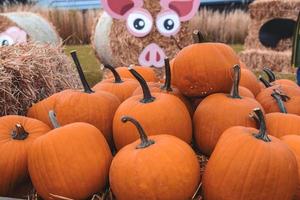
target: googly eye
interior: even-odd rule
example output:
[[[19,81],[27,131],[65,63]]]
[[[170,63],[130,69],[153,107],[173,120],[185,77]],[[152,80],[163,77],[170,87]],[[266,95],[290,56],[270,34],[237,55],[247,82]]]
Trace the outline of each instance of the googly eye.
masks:
[[[181,23],[178,15],[174,12],[167,12],[169,13],[164,13],[159,15],[156,21],[156,25],[159,32],[163,35],[168,37],[172,35],[175,35],[180,29],[180,27]]]
[[[150,33],[151,30],[153,26],[153,20],[151,16],[151,15],[146,12],[142,11],[136,11],[129,14],[129,15],[127,19],[127,27],[130,33],[131,32],[134,36],[139,37],[143,37]]]
[[[0,35],[0,46],[7,46],[15,44],[14,43],[13,39],[10,37],[6,35],[2,35],[1,37]]]

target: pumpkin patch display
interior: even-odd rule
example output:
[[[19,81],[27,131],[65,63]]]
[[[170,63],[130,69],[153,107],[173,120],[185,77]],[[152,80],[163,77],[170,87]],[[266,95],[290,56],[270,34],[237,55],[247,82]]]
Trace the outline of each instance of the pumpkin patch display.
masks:
[[[259,130],[241,126],[232,127],[226,130],[222,135],[218,143],[207,164],[203,179],[203,191],[205,200],[264,200],[268,199],[277,200],[292,200],[297,190],[298,172],[296,159],[292,152],[287,145],[275,137],[268,135],[264,119],[263,112],[259,109],[255,109],[254,114],[259,122]]]
[[[232,66],[239,63],[239,59],[233,49],[227,45],[219,43],[200,43],[198,44],[193,44],[182,49],[176,56],[174,61],[172,74],[174,81],[174,85],[185,95],[191,97],[204,97],[217,92],[221,93],[222,92],[226,93],[229,92],[232,85],[232,79],[231,72]]]
[[[109,144],[112,145],[112,122],[115,112],[120,104],[119,99],[114,95],[110,93],[102,91],[94,92],[90,87],[86,80],[78,59],[75,50],[71,54],[74,60],[84,88],[84,91],[70,90],[63,95],[59,95],[56,101],[54,109],[57,115],[58,120],[62,126],[68,124],[75,122],[84,122],[89,123],[93,125],[99,129],[104,135]]]
[[[120,121],[120,118],[124,115],[130,115],[140,122],[149,135],[165,133],[171,134],[181,139],[187,143],[190,143],[192,138],[192,122],[188,111],[186,107],[179,98],[171,94],[159,93],[151,93],[147,84],[143,77],[133,69],[129,68],[130,72],[134,75],[139,82],[143,90],[143,95],[139,95],[133,96],[122,103],[116,111],[113,122],[113,136],[116,148],[119,150],[126,145],[131,143],[138,139],[138,133],[134,126],[130,124],[125,124]]]
[[[1,174],[0,183],[0,196],[21,197],[16,194],[17,190],[27,182],[29,182],[29,176],[27,166],[27,160],[29,149],[34,141],[41,136],[47,133],[51,129],[45,124],[35,119],[25,117],[21,116],[12,115],[8,116],[4,116],[0,118],[0,176]]]
[[[109,169],[112,157],[109,147],[102,133],[95,127],[86,123],[78,122],[59,127],[59,122],[56,120],[54,112],[50,112],[49,114],[55,128],[42,137],[38,138],[31,146],[28,157],[28,167],[31,179],[38,194],[45,200],[53,199],[54,195],[74,199],[85,199],[102,190],[103,190],[108,180]]]
[[[93,90],[97,92],[98,91],[105,91],[111,93],[119,98],[120,101],[122,102],[132,95],[133,92],[139,85],[137,81],[132,79],[122,79],[116,70],[112,66],[108,65],[104,65],[104,67],[110,70],[114,76],[114,78],[112,79],[105,79],[93,87]]]
[[[241,70],[238,64],[233,67],[234,73],[234,81],[230,95],[222,93],[213,94],[207,97],[201,102],[196,110],[193,118],[194,132],[194,136],[198,147],[202,153],[208,156],[212,153],[220,137],[225,130],[233,126],[239,126],[254,127],[256,126],[253,120],[250,119],[248,115],[253,109],[258,107],[262,108],[260,104],[256,100],[252,98],[240,96],[239,89],[240,74]]]
[[[139,122],[133,118],[128,116],[122,116],[122,123],[131,122],[133,127],[138,130],[132,134],[138,134],[140,139],[126,146],[120,150],[114,158],[111,165],[109,176],[111,189],[118,200],[148,200],[152,199],[165,200],[175,200],[192,199],[200,181],[200,167],[195,154],[189,145],[183,141],[171,135],[160,135],[148,136]],[[161,132],[163,134],[170,134],[167,130],[165,133]]]

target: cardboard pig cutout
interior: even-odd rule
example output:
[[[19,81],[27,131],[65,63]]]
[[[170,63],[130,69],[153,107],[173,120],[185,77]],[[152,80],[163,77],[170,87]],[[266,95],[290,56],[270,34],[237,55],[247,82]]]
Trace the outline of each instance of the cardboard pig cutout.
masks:
[[[188,45],[192,43],[192,32],[188,27],[188,21],[193,18],[199,8],[200,0],[102,0],[102,4],[105,11],[98,20],[95,31],[93,42],[98,55],[102,63],[110,64],[117,67],[122,66],[127,66],[131,64],[135,64],[148,67],[153,67],[159,71],[164,67],[164,57],[173,58],[180,48]]]

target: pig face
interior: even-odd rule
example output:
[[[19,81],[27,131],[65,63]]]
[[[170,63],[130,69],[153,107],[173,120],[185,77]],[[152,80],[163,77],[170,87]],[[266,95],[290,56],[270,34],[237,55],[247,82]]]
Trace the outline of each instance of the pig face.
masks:
[[[27,35],[26,32],[15,26],[11,26],[13,27],[10,27],[3,32],[0,32],[0,46],[6,46],[15,44],[20,43],[26,43],[27,39]]]
[[[152,66],[158,68],[164,67],[164,58],[169,55],[165,55],[168,48],[167,45],[172,45],[172,48],[178,48],[175,44],[171,42],[171,36],[176,36],[181,30],[181,23],[190,20],[195,14],[199,8],[200,0],[124,0],[103,0],[102,2],[104,10],[112,17],[119,21],[116,29],[115,34],[127,34],[123,31],[127,31],[131,37],[127,37],[122,41],[118,42],[119,46],[118,51],[125,50],[121,48],[126,41],[129,45],[135,43],[135,47],[139,49],[128,49],[126,51],[139,52],[138,61],[141,66]],[[157,4],[153,6],[149,4]]]

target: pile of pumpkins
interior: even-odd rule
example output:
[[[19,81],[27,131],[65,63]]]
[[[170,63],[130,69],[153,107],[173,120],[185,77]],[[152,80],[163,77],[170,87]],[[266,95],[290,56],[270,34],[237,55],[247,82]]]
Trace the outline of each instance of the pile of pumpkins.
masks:
[[[157,80],[154,71],[149,68],[135,66],[115,68],[105,65],[111,72],[111,78],[103,80],[92,88],[87,83],[75,51],[71,53],[79,74],[84,90],[65,90],[33,105],[28,111],[27,116],[5,116],[0,118],[0,196],[18,196],[29,187],[31,182],[39,195],[44,199],[87,199],[109,187],[117,200],[139,200],[143,199],[182,200],[193,199],[199,191],[205,200],[285,200],[300,199],[300,189],[298,172],[300,168],[300,106],[300,89],[294,82],[287,80],[276,80],[275,76],[269,68],[264,68],[269,80],[259,77],[261,81],[240,61],[231,47],[220,43],[196,43],[182,49],[173,60],[165,59],[165,80]],[[209,158],[204,174],[200,174],[200,167],[195,150],[191,146],[192,142],[199,152]]]

